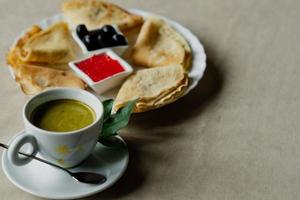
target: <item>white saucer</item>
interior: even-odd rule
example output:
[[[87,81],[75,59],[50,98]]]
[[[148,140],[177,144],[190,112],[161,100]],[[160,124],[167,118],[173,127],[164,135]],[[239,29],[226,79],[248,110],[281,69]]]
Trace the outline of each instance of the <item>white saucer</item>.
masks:
[[[71,170],[72,171],[82,171],[95,172],[103,174],[107,177],[107,181],[105,183],[98,185],[86,184],[78,182],[65,172],[63,171],[37,161],[33,160],[28,164],[20,167],[14,165],[8,161],[7,154],[7,150],[4,150],[2,157],[2,167],[5,174],[11,182],[21,189],[36,196],[53,199],[74,199],[89,196],[100,192],[112,185],[121,177],[127,167],[129,156],[125,141],[123,147],[106,147],[99,143],[97,144],[95,149],[91,156],[81,165]],[[37,156],[41,156],[38,153]]]

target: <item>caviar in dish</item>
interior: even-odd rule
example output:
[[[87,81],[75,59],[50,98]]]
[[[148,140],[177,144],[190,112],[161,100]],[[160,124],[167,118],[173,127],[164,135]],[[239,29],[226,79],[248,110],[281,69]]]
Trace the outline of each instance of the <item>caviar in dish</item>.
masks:
[[[114,52],[108,49],[107,49],[100,53],[88,56],[86,58],[69,63],[72,70],[93,89],[100,94],[121,84],[127,76],[131,74],[133,71],[132,67],[124,60],[120,57]]]
[[[97,55],[94,55],[91,57],[87,59],[75,64],[79,69],[87,75],[95,82],[97,82],[114,75],[118,73],[122,72],[125,70],[122,66],[117,60],[113,59],[109,56],[106,54],[101,54]]]

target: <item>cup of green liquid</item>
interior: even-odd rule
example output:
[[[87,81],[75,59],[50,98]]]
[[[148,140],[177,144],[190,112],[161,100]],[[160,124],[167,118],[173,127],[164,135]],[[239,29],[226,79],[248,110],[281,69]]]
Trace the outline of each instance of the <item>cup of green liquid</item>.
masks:
[[[66,88],[58,88],[44,91],[32,97],[25,105],[23,109],[23,118],[25,129],[22,134],[18,136],[12,141],[8,150],[8,157],[10,161],[16,165],[21,165],[25,164],[26,160],[20,158],[18,153],[21,147],[27,143],[31,144],[34,151],[38,151],[46,159],[56,163],[61,166],[68,168],[73,167],[79,164],[91,154],[97,142],[99,134],[101,130],[103,122],[103,106],[99,98],[91,93],[80,89]]]

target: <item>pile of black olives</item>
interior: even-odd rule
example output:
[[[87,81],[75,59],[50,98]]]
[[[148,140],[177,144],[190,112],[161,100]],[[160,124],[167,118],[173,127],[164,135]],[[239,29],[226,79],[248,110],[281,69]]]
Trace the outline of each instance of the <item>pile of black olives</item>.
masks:
[[[76,32],[78,36],[81,40],[86,46],[89,51],[97,50],[98,49],[111,47],[127,45],[127,43],[126,39],[123,35],[118,33],[113,26],[109,25],[105,25],[100,29],[89,31],[87,29],[85,25],[81,24],[76,27]]]

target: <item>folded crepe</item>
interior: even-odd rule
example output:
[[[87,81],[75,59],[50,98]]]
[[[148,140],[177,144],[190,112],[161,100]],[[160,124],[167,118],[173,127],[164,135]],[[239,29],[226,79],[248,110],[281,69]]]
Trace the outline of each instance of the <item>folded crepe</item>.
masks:
[[[181,65],[168,65],[170,66],[158,67],[160,68],[143,69],[138,71],[127,79],[121,87],[115,101],[113,110],[116,111],[120,108],[124,106],[128,102],[132,100],[138,99],[134,109],[134,113],[143,112],[158,108],[173,102],[179,98],[183,95],[188,85],[188,77],[186,73]]]
[[[140,25],[143,23],[143,18],[140,16],[131,13],[125,10],[114,4],[101,0],[65,0],[62,6],[62,10],[64,14],[70,22],[73,27],[79,24],[85,24],[88,29],[94,29],[99,28],[107,24],[114,24],[118,25],[119,29],[123,31],[124,30],[130,29]]]
[[[38,62],[28,62],[24,61],[24,57],[20,55],[23,50],[23,47],[30,41],[42,32],[41,28],[37,26],[33,26],[24,34],[10,50],[7,55],[7,62],[11,67],[13,71],[16,80],[20,85],[24,93],[29,95],[34,94],[43,90],[49,87],[56,87],[60,86],[69,87],[84,88],[86,87],[83,81],[72,73],[70,69],[67,67],[67,63],[61,64],[53,64]],[[40,44],[41,49],[45,49],[42,44]],[[52,55],[51,53],[47,55]]]
[[[76,45],[69,31],[67,24],[63,22],[59,22],[49,27],[45,30],[43,30],[39,27],[35,26],[32,29],[33,34],[28,38],[21,43],[18,47],[17,56],[24,62],[37,62],[53,64],[60,63],[66,63],[70,61],[75,58],[74,49]]]
[[[155,16],[150,16],[145,22],[142,27],[139,35],[136,42],[131,51],[129,58],[134,65],[145,67],[158,67],[173,64],[181,64],[187,72],[190,68],[192,55],[190,46],[184,38],[173,28],[163,20]]]

